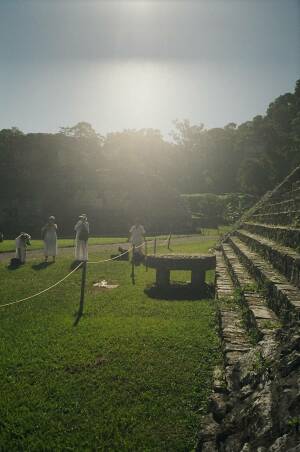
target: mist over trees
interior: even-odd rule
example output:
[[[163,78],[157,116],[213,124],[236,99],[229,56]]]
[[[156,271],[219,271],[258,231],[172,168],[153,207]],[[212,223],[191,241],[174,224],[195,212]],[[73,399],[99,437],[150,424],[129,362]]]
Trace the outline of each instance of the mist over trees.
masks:
[[[62,128],[57,134],[33,133],[25,134],[15,127],[0,130],[0,228],[8,237],[25,230],[34,235],[39,235],[40,228],[49,215],[55,215],[62,235],[71,235],[77,216],[83,212],[89,215],[93,234],[108,233],[123,234],[135,218],[139,217],[149,232],[184,232],[191,228],[191,216],[187,206],[180,194],[210,193],[215,194],[243,192],[257,197],[270,189],[300,162],[300,81],[298,79],[294,93],[281,95],[270,104],[264,116],[259,115],[240,125],[230,123],[222,128],[205,129],[203,125],[193,125],[187,120],[175,121],[170,140],[165,140],[159,131],[151,129],[129,130],[101,135],[95,131],[89,123],[81,122],[72,127]]]

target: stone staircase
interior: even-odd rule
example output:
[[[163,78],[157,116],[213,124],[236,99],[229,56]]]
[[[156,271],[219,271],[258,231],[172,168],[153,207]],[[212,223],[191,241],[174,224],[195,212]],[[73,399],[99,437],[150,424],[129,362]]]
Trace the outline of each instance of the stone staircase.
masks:
[[[259,203],[244,216],[234,232],[225,238],[216,252],[216,296],[218,300],[219,327],[224,361],[222,370],[216,370],[217,379],[210,401],[210,413],[203,421],[197,451],[208,451],[300,451],[300,395],[300,190],[300,167],[298,167],[274,190],[266,194]],[[289,391],[295,395],[295,401],[290,397]],[[288,362],[293,362],[289,369]],[[223,385],[218,384],[223,378]]]

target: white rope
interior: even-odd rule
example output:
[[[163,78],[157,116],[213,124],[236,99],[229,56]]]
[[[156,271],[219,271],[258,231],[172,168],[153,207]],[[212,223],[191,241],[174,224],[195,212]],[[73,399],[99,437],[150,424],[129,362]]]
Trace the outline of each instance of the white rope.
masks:
[[[97,261],[88,261],[88,264],[96,264],[103,263],[115,260],[128,253],[133,250],[133,246],[132,245],[129,249],[120,254],[113,257],[114,258],[105,259]],[[145,245],[146,243],[146,241],[141,244],[142,245],[136,246],[135,245],[135,249],[137,249]]]
[[[80,262],[80,264],[76,267],[69,273],[63,278],[54,284],[47,288],[37,293],[19,300],[1,305],[0,304],[0,308],[6,307],[9,306],[23,302],[36,297],[48,291],[57,286],[65,280],[79,268],[83,263],[84,262]],[[86,263],[91,264],[96,264],[103,263],[115,260],[128,253],[134,248],[130,247],[129,249],[122,253],[112,258],[100,260],[98,261],[89,261]],[[146,241],[140,245],[135,247],[135,249],[137,249],[145,245]],[[153,241],[152,239],[149,243]]]
[[[3,305],[0,305],[0,308],[6,307],[15,304],[20,303],[27,300],[34,298],[50,290],[55,287],[61,283],[65,280],[79,268],[82,264],[82,262],[69,273],[63,278],[54,284],[47,288],[37,293],[27,297],[13,302],[7,303]]]
[[[86,263],[91,264],[96,264],[103,263],[115,260],[124,255],[130,252],[133,248],[132,246],[131,248],[130,248],[124,252],[120,254],[113,257],[114,258],[105,259],[97,261],[89,261]]]

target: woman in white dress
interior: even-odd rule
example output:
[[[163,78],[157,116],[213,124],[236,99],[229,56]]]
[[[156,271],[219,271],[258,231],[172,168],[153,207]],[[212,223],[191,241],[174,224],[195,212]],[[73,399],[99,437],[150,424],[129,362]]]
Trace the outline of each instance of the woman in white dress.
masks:
[[[88,259],[88,246],[89,228],[89,224],[87,220],[87,215],[83,214],[79,216],[79,219],[74,228],[75,232],[76,232],[75,243],[75,259],[78,261],[87,261]]]
[[[53,262],[55,262],[55,258],[57,254],[57,224],[55,224],[55,218],[54,216],[50,216],[48,221],[46,225],[42,228],[42,235],[44,243],[44,248],[45,262],[49,261],[48,260],[48,256],[52,256]]]
[[[145,235],[146,233],[144,227],[140,224],[138,220],[136,220],[135,224],[131,227],[129,231],[130,235],[129,241],[130,241],[132,245],[136,247],[136,252],[143,254],[142,246],[145,242]]]

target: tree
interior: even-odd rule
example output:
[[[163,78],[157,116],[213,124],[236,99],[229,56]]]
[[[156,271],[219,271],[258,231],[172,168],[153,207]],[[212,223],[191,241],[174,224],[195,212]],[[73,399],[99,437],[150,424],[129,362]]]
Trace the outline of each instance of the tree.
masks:
[[[72,127],[61,127],[59,132],[67,136],[77,138],[99,138],[102,136],[98,134],[95,131],[89,122],[78,122],[77,124]]]

